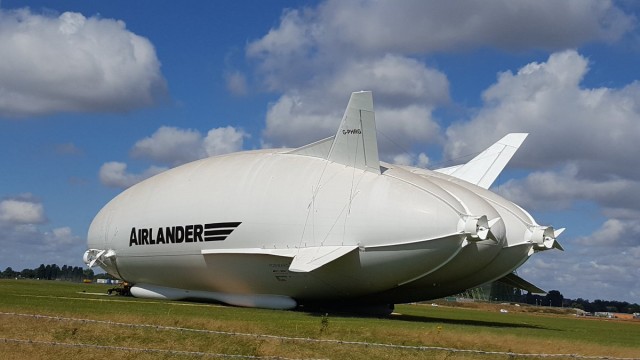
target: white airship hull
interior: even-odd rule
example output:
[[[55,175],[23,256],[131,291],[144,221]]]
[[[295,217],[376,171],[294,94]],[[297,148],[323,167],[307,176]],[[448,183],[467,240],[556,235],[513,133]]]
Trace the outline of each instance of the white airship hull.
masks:
[[[89,238],[99,240],[88,245],[93,248],[107,246],[102,240],[108,239],[110,248],[117,252],[116,264],[119,277],[129,281],[233,294],[274,293],[303,298],[341,294],[345,297],[360,296],[372,291],[381,291],[433,271],[459,253],[464,237],[458,229],[459,215],[450,205],[421,189],[390,176],[379,176],[360,170],[354,171],[339,164],[324,164],[319,159],[310,163],[294,155],[261,152],[206,159],[171,170],[130,188],[105,206],[92,225],[91,230],[100,230],[98,235],[90,231]],[[311,273],[288,271],[292,257],[267,254],[270,249],[294,255],[300,248],[352,246],[353,256],[346,256]],[[240,223],[222,240],[206,241],[205,236],[186,235],[169,239],[168,234],[187,233],[186,228],[190,227]],[[351,196],[349,189],[354,176],[359,183],[359,191],[377,193],[376,197]],[[317,184],[320,172],[329,178],[325,183]],[[232,180],[215,175],[220,173],[236,175]],[[419,181],[424,188],[432,185],[426,181]],[[301,169],[293,173],[284,171],[289,168]],[[323,187],[318,192],[311,191],[316,186]],[[245,249],[258,249],[253,255]],[[450,220],[433,222],[434,218]]]
[[[353,93],[337,136],[294,150],[286,149],[251,151],[204,159],[169,170],[133,186],[116,197],[99,212],[90,227],[85,261],[91,266],[97,264],[113,275],[134,284],[133,296],[172,299],[192,298],[218,301],[234,305],[274,308],[294,308],[298,303],[345,301],[370,298],[378,303],[407,302],[442,294],[442,290],[478,285],[510,272],[530,255],[532,243],[525,238],[526,224],[515,224],[513,213],[504,210],[520,208],[475,185],[453,180],[451,176],[379,163],[370,92]],[[514,241],[527,243],[526,255],[516,259],[503,250],[516,245]]]

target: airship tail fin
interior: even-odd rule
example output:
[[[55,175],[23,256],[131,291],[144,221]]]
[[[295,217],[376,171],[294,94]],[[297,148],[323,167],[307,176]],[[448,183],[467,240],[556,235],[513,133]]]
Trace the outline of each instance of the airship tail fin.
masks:
[[[471,160],[466,164],[434,170],[441,173],[447,174],[477,185],[486,189],[490,187],[515,153],[522,144],[528,135],[527,133],[510,133],[505,136]]]
[[[339,128],[335,136],[293,150],[288,153],[324,158],[330,161],[379,174],[381,173],[379,160],[372,92],[368,91],[353,92]]]
[[[514,273],[511,273],[498,280],[499,281],[511,286],[517,288],[530,292],[533,294],[546,294],[546,291],[527,281],[520,277]]]
[[[335,136],[331,136],[331,137],[297,148],[288,152],[290,154],[294,154],[308,156],[316,157],[324,159],[327,159],[333,143]]]

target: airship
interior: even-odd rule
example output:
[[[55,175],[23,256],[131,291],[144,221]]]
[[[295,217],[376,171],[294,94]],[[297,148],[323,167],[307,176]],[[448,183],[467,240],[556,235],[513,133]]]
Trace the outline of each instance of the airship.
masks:
[[[336,135],[295,149],[267,149],[241,152],[202,159],[160,173],[123,191],[101,209],[90,225],[83,261],[90,267],[99,266],[108,273],[131,284],[131,295],[142,298],[213,301],[236,306],[281,309],[318,305],[392,309],[394,304],[422,301],[453,295],[497,279],[534,292],[543,291],[514,273],[532,254],[551,249],[564,250],[556,239],[563,230],[538,224],[529,213],[514,203],[488,190],[528,135],[519,133],[508,134],[465,164],[434,170],[385,163],[379,159],[372,92],[363,91],[352,93]]]

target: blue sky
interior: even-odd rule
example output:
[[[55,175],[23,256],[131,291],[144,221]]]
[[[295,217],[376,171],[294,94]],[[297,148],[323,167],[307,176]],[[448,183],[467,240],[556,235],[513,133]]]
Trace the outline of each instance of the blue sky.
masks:
[[[531,134],[506,171],[500,176],[494,190],[532,212],[539,223],[568,229],[559,239],[567,250],[536,253],[519,271],[520,275],[546,289],[559,289],[566,297],[640,302],[640,147],[640,56],[639,5],[630,1],[460,1],[438,2],[412,1],[251,1],[179,3],[173,2],[0,1],[0,195],[0,268],[33,268],[42,263],[81,265],[88,227],[96,212],[122,189],[163,170],[202,157],[265,147],[298,146],[333,134],[352,90],[374,90],[381,156],[386,161],[434,168],[464,160],[466,155],[477,153],[510,131]]]

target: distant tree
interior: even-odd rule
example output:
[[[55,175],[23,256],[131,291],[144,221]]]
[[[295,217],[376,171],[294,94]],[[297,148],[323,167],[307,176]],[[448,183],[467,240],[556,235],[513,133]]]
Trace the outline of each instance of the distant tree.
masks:
[[[66,265],[63,265],[60,270],[60,273],[59,278],[65,280],[70,280],[71,278],[70,273],[71,268]]]
[[[539,295],[535,295],[529,292],[525,295],[525,303],[533,305],[544,305],[545,303],[544,301],[544,297]],[[546,303],[548,306],[548,301]]]
[[[564,297],[563,296],[558,290],[550,290],[545,297],[545,305],[548,304],[551,306],[557,307],[561,307],[562,306]]]
[[[596,312],[606,312],[606,306],[607,306],[605,301],[598,299],[597,299],[592,303],[593,305],[593,311]]]
[[[574,301],[574,302],[581,305],[583,310],[584,310],[587,312],[594,312],[593,307],[593,305],[587,300],[580,298],[579,298]]]
[[[574,301],[573,303],[572,301],[571,307],[577,309],[585,310],[583,305],[580,303]]]
[[[35,269],[23,269],[20,274],[21,277],[24,278],[29,279],[33,279],[37,277],[37,270]]]
[[[78,282],[82,281],[84,276],[83,275],[83,269],[80,267],[74,267],[72,268],[71,269],[71,279]]]
[[[16,277],[18,273],[14,271],[11,267],[7,267],[1,274],[1,277],[4,278],[12,278]]]
[[[95,279],[94,278],[94,271],[91,269],[85,269],[82,274],[84,278],[91,280]],[[79,269],[81,269],[80,267]]]
[[[631,304],[627,302],[619,302],[618,301],[614,302],[614,304],[618,309],[619,312],[630,313],[634,312],[629,310],[632,304]]]
[[[36,277],[40,279],[45,279],[46,277],[46,268],[44,264],[42,264],[37,268],[36,273]]]
[[[54,280],[58,279],[60,275],[60,268],[58,265],[54,264],[52,264],[51,267],[51,279]]]

